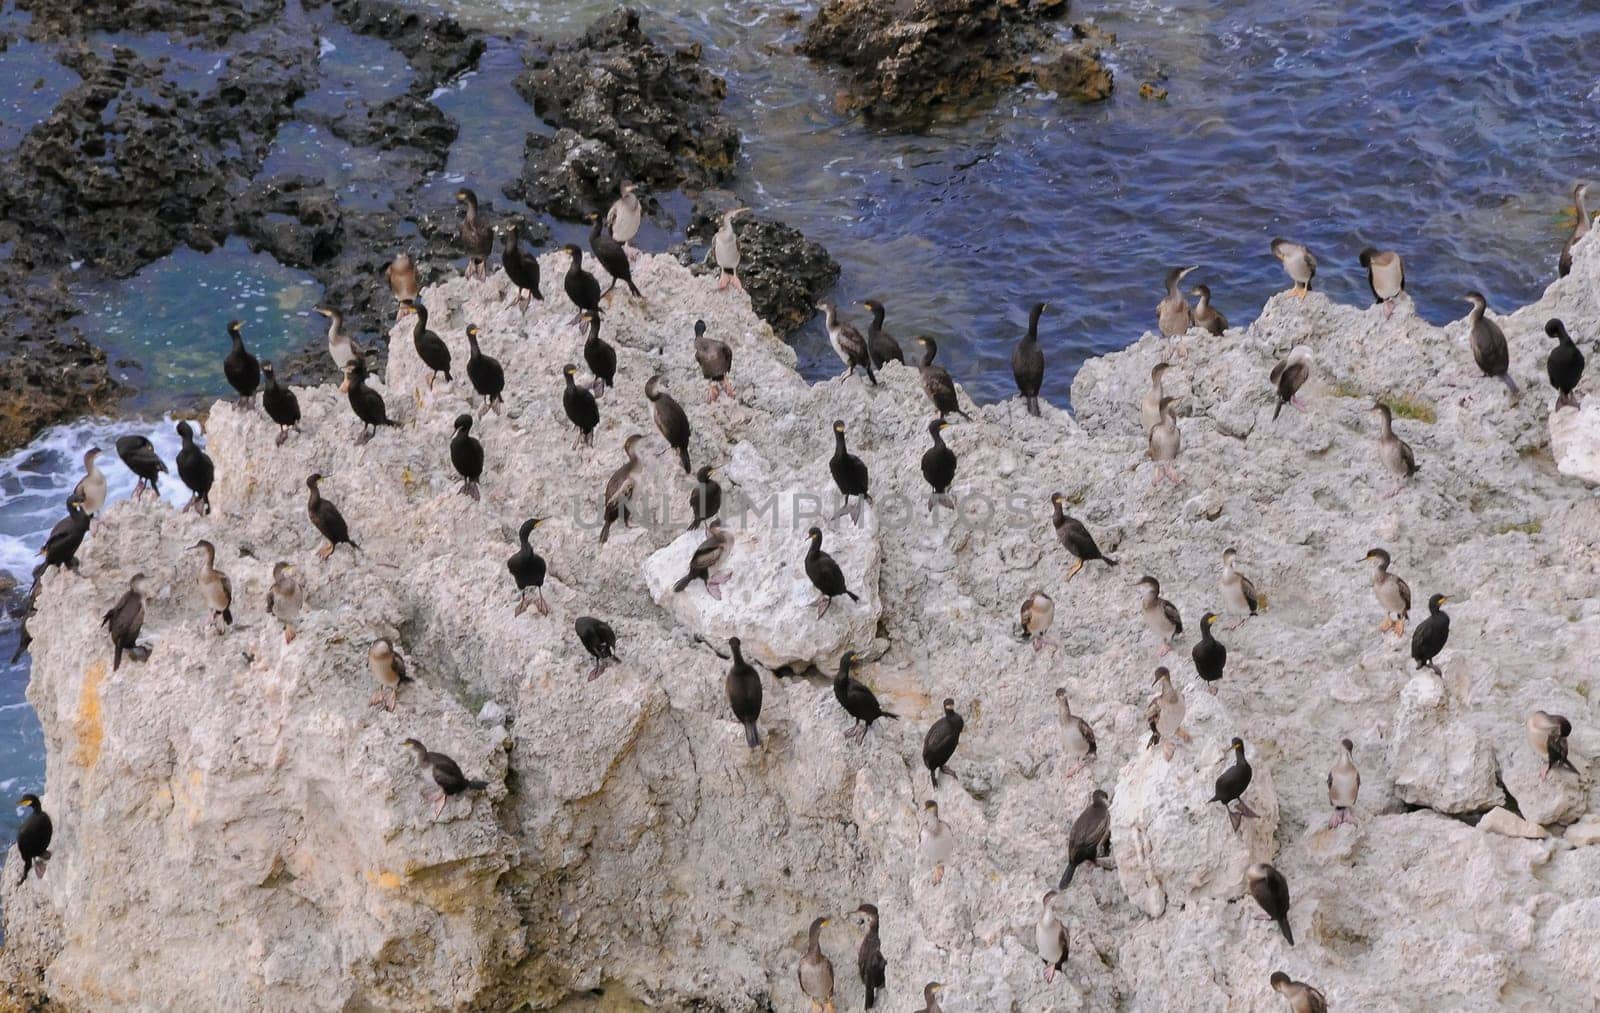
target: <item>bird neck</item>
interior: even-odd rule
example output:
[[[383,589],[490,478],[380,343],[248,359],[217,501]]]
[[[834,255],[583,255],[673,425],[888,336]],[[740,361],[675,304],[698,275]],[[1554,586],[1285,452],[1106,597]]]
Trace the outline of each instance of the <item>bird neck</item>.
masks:
[[[843,431],[835,431],[835,437],[836,453],[842,456],[847,452],[846,445],[846,438]]]
[[[872,325],[874,329],[881,329],[885,316],[885,309],[881,306],[877,306],[872,309]]]
[[[1025,339],[1031,343],[1037,343],[1037,338],[1038,326],[1042,311],[1041,307],[1036,306],[1030,313],[1029,324]]]

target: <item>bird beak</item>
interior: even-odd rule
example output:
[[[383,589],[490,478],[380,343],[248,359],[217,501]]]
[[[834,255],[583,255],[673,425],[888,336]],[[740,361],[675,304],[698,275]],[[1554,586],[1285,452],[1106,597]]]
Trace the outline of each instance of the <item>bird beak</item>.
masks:
[[[1451,598],[1447,596],[1441,596],[1440,603],[1443,604],[1450,602]]]

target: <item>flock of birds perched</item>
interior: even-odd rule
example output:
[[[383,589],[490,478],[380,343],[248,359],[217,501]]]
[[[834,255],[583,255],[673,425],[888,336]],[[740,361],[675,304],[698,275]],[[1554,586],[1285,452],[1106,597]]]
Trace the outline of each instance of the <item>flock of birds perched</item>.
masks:
[[[563,410],[576,431],[573,447],[592,444],[602,396],[616,384],[617,352],[600,335],[604,304],[620,282],[632,297],[643,299],[629,267],[644,210],[632,185],[626,185],[606,216],[594,218],[589,250],[611,279],[606,290],[584,266],[582,250],[570,243],[563,289],[587,335],[581,353],[593,380],[579,385],[575,363],[564,366]],[[691,467],[688,414],[652,375],[644,387],[656,428],[695,483],[689,502],[692,524],[706,532],[675,592],[699,580],[714,599],[729,576],[713,577],[732,543],[719,518],[723,495],[710,466]],[[1047,983],[1068,961],[1070,937],[1053,904],[1082,865],[1093,867],[1110,852],[1109,797],[1096,788],[1070,829],[1067,864],[1056,889],[1043,895],[1035,936]],[[935,413],[920,468],[929,487],[928,510],[955,505],[949,491],[959,462],[942,437],[951,413],[967,418],[932,338],[918,336],[920,383]],[[77,569],[76,555],[108,493],[97,447],[84,454],[85,472],[41,550],[28,614],[47,568]],[[300,425],[299,400],[246,347],[236,320],[222,369],[241,407],[252,407],[257,393],[282,445]],[[330,321],[327,342],[364,442],[394,426],[381,393],[367,386],[370,354],[347,333],[337,309],[318,307]],[[888,363],[906,364],[899,342],[884,329],[885,307],[868,299],[871,322],[864,336],[828,302],[817,305],[847,376],[861,369],[870,385]],[[451,347],[430,328],[417,265],[402,252],[385,272],[401,318],[413,318],[413,346],[434,381],[453,381]],[[1156,323],[1184,358],[1191,330],[1220,334],[1228,327],[1205,284],[1183,292],[1190,266],[1168,273]],[[1157,482],[1182,482],[1175,468],[1180,448],[1173,403],[1161,386],[1171,361],[1156,365],[1140,409]],[[117,671],[124,657],[144,662],[151,650],[139,640],[152,590],[145,573],[135,573],[126,592],[104,615]],[[1146,716],[1148,749],[1160,745],[1168,759],[1186,734],[1184,697],[1165,666],[1156,668]],[[725,692],[750,748],[759,748],[763,683],[734,636]],[[514,613],[551,611],[542,594],[547,566],[530,541],[544,517],[524,521],[507,568],[519,598]],[[1411,590],[1383,548],[1372,548],[1361,561],[1372,563],[1371,587],[1385,615],[1379,631],[1404,635],[1412,606]],[[833,678],[834,695],[855,724],[849,734],[859,743],[878,719],[897,719],[852,672],[862,657],[847,650]],[[1504,380],[1515,398],[1505,334],[1484,315],[1485,299],[1468,292],[1471,351],[1484,375]],[[186,421],[178,423],[177,475],[193,495],[184,509],[209,514],[215,466]],[[835,449],[828,466],[846,511],[859,523],[863,503],[871,501],[869,469],[848,447],[844,422],[834,421]],[[197,584],[218,635],[233,623],[233,591],[211,541],[195,542]],[[1243,739],[1234,737],[1210,802],[1221,804],[1234,830],[1257,815],[1242,800],[1253,776]],[[629,525],[644,435],[632,434],[622,443],[626,461],[605,483],[601,543],[616,521]],[[1072,561],[1068,582],[1090,561],[1117,567],[1058,492],[1051,497],[1052,528]],[[467,257],[466,277],[486,280],[496,232],[470,190],[461,190],[460,242]],[[834,970],[820,943],[826,916],[812,921],[797,977],[814,1010],[834,1011]],[[489,785],[466,776],[455,761],[410,737],[402,743],[437,789],[435,820],[450,798]],[[317,555],[325,560],[342,545],[360,550],[339,507],[322,495],[320,473],[306,477],[308,520],[325,541]],[[1041,301],[1011,357],[1016,384],[1027,410],[1037,416],[1045,360],[1038,341]],[[1566,752],[1572,724],[1564,717],[1537,710],[1526,722],[1528,740],[1545,762],[1541,780],[1556,769],[1577,773]],[[1558,342],[1546,365],[1559,407],[1572,406],[1585,361],[1560,320],[1550,320],[1545,331]],[[813,526],[803,568],[816,591],[819,618],[839,596],[859,600]],[[1247,869],[1247,890],[1292,946],[1289,887],[1282,873],[1265,862]],[[479,419],[503,402],[505,371],[480,348],[478,327],[468,324],[466,376],[480,402]],[[368,669],[378,688],[370,703],[395,710],[400,686],[411,681],[405,658],[388,638],[379,638],[368,649]],[[294,563],[276,563],[265,606],[292,642],[307,596]],[[53,826],[37,795],[19,801],[26,816],[16,839],[24,871],[44,876]],[[1164,658],[1185,625],[1153,576],[1140,578],[1140,614]],[[485,458],[470,413],[457,416],[448,452],[464,493],[476,500]],[[543,298],[537,257],[522,250],[518,225],[512,224],[503,245],[502,264],[522,310]],[[923,743],[922,758],[934,786],[959,746],[965,722],[948,698]],[[1434,593],[1411,637],[1412,660],[1434,670],[1451,631],[1445,595]],[[732,395],[733,350],[696,323],[693,341],[710,400]],[[1233,628],[1263,611],[1263,597],[1226,550],[1217,587]],[[861,904],[864,933],[856,958],[868,1010],[887,981],[876,906]],[[1362,782],[1348,738],[1327,778],[1331,828],[1350,820]],[[1076,775],[1098,751],[1096,733],[1059,688],[1056,695],[1063,749]],[[1387,318],[1405,285],[1400,254],[1366,248],[1360,255],[1374,297]],[[138,480],[133,498],[155,489],[168,467],[145,436],[124,436],[115,443],[118,457]],[[1298,346],[1271,371],[1275,419],[1285,404],[1295,407],[1313,366],[1309,348]],[[1213,695],[1227,665],[1228,649],[1214,635],[1218,614],[1206,612],[1191,656],[1197,675]],[[954,848],[954,834],[930,799],[923,811],[920,849],[937,886]],[[604,620],[582,615],[573,630],[593,662],[591,681],[616,660],[617,633]],[[1403,484],[1418,468],[1413,452],[1392,430],[1390,408],[1378,402],[1380,461]],[[737,208],[724,214],[711,246],[722,275],[718,288],[740,288]],[[1317,274],[1317,257],[1301,244],[1275,238],[1270,246],[1302,299]],[[1055,603],[1041,590],[1021,604],[1020,627],[1035,651],[1048,647]],[[1327,1003],[1319,990],[1275,971],[1269,982],[1296,1013],[1323,1012]],[[1567,274],[1573,245],[1590,228],[1582,183],[1574,193],[1580,217],[1558,265]],[[925,1013],[939,1013],[940,982],[925,986]],[[25,622],[15,661],[32,641]]]

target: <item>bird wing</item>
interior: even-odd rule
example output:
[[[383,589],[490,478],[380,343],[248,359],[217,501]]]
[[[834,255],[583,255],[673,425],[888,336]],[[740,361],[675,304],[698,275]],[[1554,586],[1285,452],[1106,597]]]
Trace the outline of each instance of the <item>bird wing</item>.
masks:
[[[1269,382],[1276,386],[1280,384],[1281,378],[1288,364],[1287,359],[1276,362],[1269,375]]]
[[[1403,603],[1405,612],[1409,612],[1412,602],[1412,597],[1411,590],[1407,582],[1403,578],[1395,577],[1396,582],[1399,594]]]
[[[1080,734],[1087,744],[1087,753],[1093,756],[1097,751],[1097,741],[1092,726],[1083,718],[1074,716]]]
[[[947,718],[942,717],[931,726],[926,734],[923,749],[925,756],[934,755],[947,749],[953,749],[958,739],[958,734]]]
[[[425,761],[431,766],[435,782],[448,792],[453,789],[458,791],[466,786],[467,781],[457,762],[443,753],[430,752],[425,755]]]
[[[397,651],[391,649],[391,666],[399,682],[409,681],[407,669],[407,664],[403,656]]]
[[[1092,803],[1075,821],[1069,839],[1069,847],[1072,852],[1095,848],[1109,835],[1109,809]]]
[[[1170,600],[1162,599],[1162,605],[1163,613],[1166,618],[1175,628],[1176,632],[1181,633],[1183,628],[1180,614],[1176,606]]]
[[[1259,596],[1254,584],[1249,578],[1240,574],[1241,589],[1251,610],[1255,610],[1258,604]]]

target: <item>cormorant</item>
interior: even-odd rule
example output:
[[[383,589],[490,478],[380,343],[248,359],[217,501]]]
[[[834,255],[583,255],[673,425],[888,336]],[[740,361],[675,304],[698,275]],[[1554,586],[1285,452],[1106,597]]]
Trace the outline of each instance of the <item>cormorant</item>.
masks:
[[[696,471],[696,484],[689,497],[689,504],[692,520],[687,530],[693,530],[720,513],[722,502],[722,490],[720,484],[712,478],[713,466],[703,465]]]
[[[830,922],[827,917],[818,917],[810,924],[807,949],[798,966],[797,974],[800,987],[809,1000],[811,1013],[833,1013],[834,979],[832,963],[821,950],[820,935],[822,928]]]
[[[515,302],[524,314],[533,299],[544,300],[540,288],[540,268],[537,256],[523,251],[521,244],[521,223],[512,222],[503,246],[502,263],[507,276],[517,291]]]
[[[211,508],[208,496],[215,479],[215,467],[209,456],[195,443],[193,427],[186,421],[179,421],[175,428],[183,444],[176,457],[176,464],[179,477],[192,493],[191,501],[183,507],[183,513],[194,507],[198,513],[209,515]]]
[[[1156,668],[1153,684],[1160,688],[1147,704],[1145,715],[1146,724],[1151,733],[1146,749],[1161,743],[1165,758],[1170,761],[1175,753],[1174,737],[1188,742],[1192,740],[1182,726],[1186,713],[1186,703],[1180,690],[1172,683],[1170,670],[1164,666]]]
[[[920,821],[919,850],[923,858],[932,866],[931,881],[934,886],[940,885],[944,874],[944,866],[954,854],[955,838],[949,826],[940,818],[937,802],[929,798],[924,804],[924,811]]]
[[[1177,472],[1175,464],[1181,449],[1181,434],[1177,424],[1174,406],[1177,399],[1172,397],[1162,397],[1159,403],[1159,421],[1148,433],[1148,455],[1156,466],[1151,487],[1158,485],[1164,476],[1175,486],[1183,481]]]
[[[486,218],[480,216],[478,203],[475,193],[469,189],[461,189],[456,194],[456,201],[465,205],[465,213],[459,228],[459,236],[463,250],[469,259],[465,277],[469,279],[475,277],[487,281],[487,261],[492,251],[495,232],[492,225]]]
[[[627,460],[608,478],[603,497],[603,523],[599,538],[601,545],[607,541],[612,523],[620,518],[625,528],[631,526],[631,500],[634,495],[638,473],[642,466],[637,453],[638,444],[645,438],[642,434],[631,434],[625,440],[622,448]]]
[[[327,542],[317,553],[320,559],[326,560],[340,544],[348,544],[356,551],[361,547],[350,538],[345,520],[336,506],[321,496],[319,485],[322,478],[321,473],[314,473],[307,478],[305,483],[308,489],[307,513],[310,521]]]
[[[589,245],[595,259],[611,277],[610,283],[602,294],[602,298],[608,297],[619,281],[624,283],[636,298],[644,298],[631,276],[631,266],[624,246],[605,233],[604,223],[597,215],[593,221],[589,237]]]
[[[545,560],[532,548],[530,539],[532,532],[546,519],[536,517],[525,520],[518,531],[519,549],[507,559],[506,565],[513,578],[519,593],[519,601],[513,615],[521,616],[529,606],[528,592],[531,587],[534,593],[533,604],[541,615],[550,615],[550,609],[542,590],[547,570]]]
[[[1052,524],[1058,541],[1075,558],[1075,564],[1069,571],[1066,578],[1069,582],[1084,566],[1086,562],[1098,560],[1111,567],[1118,566],[1118,561],[1103,554],[1085,525],[1064,512],[1065,497],[1059,492],[1054,492],[1051,497],[1053,512]]]
[[[925,737],[922,753],[924,763],[929,771],[933,787],[937,788],[938,771],[944,769],[956,750],[964,725],[964,720],[954,709],[954,699],[946,698],[943,703],[943,714],[929,729]]]
[[[1217,683],[1223,677],[1227,656],[1227,647],[1215,639],[1212,628],[1218,618],[1215,613],[1207,612],[1202,617],[1200,629],[1201,638],[1192,649],[1192,658],[1198,675],[1204,681],[1209,694],[1217,695]]]
[[[1374,594],[1385,611],[1385,618],[1379,627],[1380,633],[1392,629],[1403,637],[1412,601],[1410,588],[1406,581],[1389,571],[1391,559],[1389,552],[1380,548],[1373,548],[1363,557],[1363,561],[1376,561],[1372,577]]]
[[[306,592],[296,567],[287,561],[278,561],[272,569],[272,582],[268,590],[266,605],[267,614],[274,616],[284,627],[285,643],[292,643],[297,633],[296,624],[305,604]]]
[[[643,211],[642,203],[636,194],[637,187],[634,183],[626,181],[621,184],[619,198],[609,206],[605,219],[605,224],[612,238],[632,254],[630,244],[637,234],[642,223]]]
[[[610,344],[600,337],[600,318],[597,311],[590,314],[587,337],[582,351],[585,362],[595,379],[593,392],[597,398],[604,395],[606,389],[615,386],[615,376],[617,365],[617,358],[615,350]]]
[[[866,337],[868,352],[875,369],[881,370],[885,364],[891,361],[904,365],[904,354],[897,340],[882,328],[886,310],[881,303],[875,300],[865,300],[861,305],[870,311],[872,318]]]
[[[1040,301],[1034,305],[1030,313],[1028,330],[1012,351],[1011,362],[1013,374],[1020,395],[1025,399],[1027,411],[1034,416],[1040,416],[1039,393],[1042,383],[1045,361],[1038,343],[1038,322],[1047,304]]]
[[[297,397],[291,389],[278,383],[272,363],[264,360],[261,364],[264,381],[262,396],[263,407],[271,420],[278,425],[280,430],[275,439],[275,445],[281,446],[287,439],[291,428],[297,428],[301,418],[301,412]]]
[[[1329,1013],[1325,996],[1321,991],[1305,983],[1293,980],[1283,971],[1276,971],[1271,974],[1269,981],[1271,988],[1283,996],[1288,1004],[1289,1013]]]
[[[378,689],[369,700],[369,706],[383,706],[391,712],[396,708],[398,689],[401,684],[412,682],[405,659],[387,638],[379,638],[369,646],[368,661],[369,673],[378,685]]]
[[[1393,432],[1392,411],[1389,406],[1381,402],[1375,402],[1371,410],[1378,415],[1380,420],[1379,450],[1381,459],[1387,470],[1397,478],[1396,485],[1386,494],[1386,498],[1391,498],[1400,492],[1405,481],[1413,476],[1420,470],[1411,447]]]
[[[1263,910],[1277,925],[1289,945],[1294,946],[1294,939],[1288,918],[1290,903],[1289,889],[1286,880],[1276,868],[1267,863],[1254,863],[1246,871],[1249,892]]]
[[[52,528],[37,554],[44,557],[43,567],[62,566],[77,570],[76,554],[90,527],[90,517],[83,509],[81,496],[75,492],[66,502],[67,516],[58,521]]]
[[[1545,781],[1553,769],[1562,768],[1576,775],[1580,771],[1570,762],[1568,742],[1572,729],[1570,721],[1563,716],[1537,710],[1526,720],[1525,727],[1528,741],[1542,761],[1540,782]]]
[[[1142,577],[1134,586],[1141,588],[1141,613],[1149,629],[1157,636],[1161,643],[1158,656],[1163,656],[1171,650],[1170,641],[1183,632],[1181,616],[1176,606],[1171,602],[1161,597],[1159,580],[1149,575]]]
[[[693,472],[688,451],[688,446],[691,433],[689,421],[682,407],[671,395],[660,389],[660,375],[649,377],[645,385],[645,395],[651,403],[653,419],[658,430],[671,448],[677,451],[680,463],[686,475]]]
[[[464,413],[457,416],[454,425],[454,434],[449,445],[449,454],[453,467],[463,480],[459,493],[469,496],[476,501],[480,499],[479,482],[483,471],[484,455],[482,443],[471,435],[473,420],[470,414]]]
[[[1253,771],[1245,756],[1245,745],[1242,739],[1235,737],[1231,740],[1230,748],[1234,762],[1215,780],[1214,795],[1207,801],[1223,803],[1232,827],[1237,833],[1243,818],[1258,818],[1241,798],[1251,782]]]
[[[199,571],[197,578],[203,597],[211,611],[210,622],[220,635],[233,621],[231,610],[232,592],[231,581],[226,574],[215,568],[215,546],[210,542],[202,539],[188,548],[202,550],[206,559]]]
[[[260,383],[260,369],[258,359],[245,348],[241,332],[242,322],[238,320],[228,322],[227,329],[231,344],[231,350],[224,359],[223,366],[225,378],[239,395],[234,407],[253,406],[253,397]]]
[[[415,350],[419,358],[430,370],[427,387],[431,392],[438,373],[443,372],[447,382],[452,382],[450,349],[444,340],[427,326],[429,315],[426,305],[420,299],[412,299],[402,303],[402,314],[414,314],[416,318],[412,335]]]
[[[1429,666],[1436,674],[1443,675],[1434,660],[1445,647],[1449,634],[1450,618],[1440,607],[1449,600],[1445,595],[1434,593],[1428,601],[1429,614],[1413,631],[1411,653],[1417,669]]]
[[[1157,308],[1158,327],[1163,336],[1170,338],[1182,337],[1194,324],[1192,311],[1180,288],[1183,278],[1196,269],[1198,265],[1170,269],[1164,280],[1165,294]]]
[[[1219,585],[1226,609],[1241,616],[1228,628],[1237,629],[1247,619],[1258,614],[1260,596],[1251,580],[1236,569],[1234,561],[1238,552],[1231,547],[1223,552],[1222,575]]]
[[[1282,264],[1285,272],[1293,282],[1291,294],[1303,299],[1309,294],[1317,268],[1317,260],[1308,248],[1300,244],[1279,238],[1274,238],[1271,242],[1271,252]]]
[[[586,652],[596,661],[588,676],[589,681],[596,680],[609,665],[620,660],[615,653],[617,639],[614,629],[603,620],[588,616],[580,616],[575,620],[574,629]]]
[[[743,725],[747,747],[754,749],[760,746],[761,740],[757,723],[762,709],[763,689],[759,675],[753,666],[746,662],[742,654],[741,643],[739,637],[732,637],[727,641],[732,654],[732,663],[725,681],[726,694],[734,716]]]
[[[1582,377],[1585,366],[1585,357],[1570,337],[1562,321],[1558,319],[1551,319],[1546,323],[1545,334],[1558,340],[1547,359],[1547,373],[1552,386],[1557,390],[1558,396],[1555,407],[1559,409],[1564,406],[1579,407],[1579,400],[1572,394]]]
[[[937,995],[945,986],[938,982],[928,982],[924,988],[924,1008],[916,1013],[944,1013],[942,1005],[938,1001]]]
[[[886,974],[887,962],[882,952],[879,927],[879,912],[875,905],[863,902],[855,912],[866,918],[865,933],[858,950],[857,963],[859,976],[864,986],[864,1009],[873,1009],[876,1003],[876,993],[886,988]]]
[[[366,443],[375,435],[379,427],[393,427],[398,428],[400,424],[387,416],[386,404],[381,393],[365,385],[369,372],[362,359],[354,359],[345,365],[345,379],[340,388],[346,393],[351,409],[362,423],[361,431],[354,443],[359,446]]]
[[[1070,952],[1070,939],[1068,929],[1055,913],[1052,904],[1058,895],[1058,891],[1047,891],[1043,897],[1040,917],[1035,927],[1038,955],[1045,965],[1044,978],[1046,984],[1052,983],[1054,975],[1062,971]]]
[[[48,861],[52,857],[49,849],[53,835],[53,825],[50,818],[43,809],[40,799],[32,793],[23,795],[16,805],[29,811],[18,829],[16,843],[23,866],[17,882],[19,886],[24,883],[30,870],[40,879],[44,877]]]
[[[1470,345],[1475,362],[1485,376],[1497,378],[1506,384],[1513,399],[1519,394],[1518,386],[1509,371],[1510,358],[1508,345],[1504,333],[1496,323],[1485,316],[1487,304],[1484,295],[1473,290],[1464,297],[1473,307],[1468,316]]]
[[[1042,590],[1031,593],[1023,602],[1019,611],[1019,622],[1024,637],[1031,641],[1035,652],[1041,651],[1047,642],[1046,634],[1053,622],[1055,609],[1053,599]],[[1056,646],[1051,642],[1052,651]]]
[[[693,580],[701,580],[705,585],[707,593],[715,600],[721,600],[721,587],[733,574],[725,574],[713,579],[710,575],[711,571],[725,559],[732,546],[733,536],[721,526],[719,519],[713,519],[707,527],[705,537],[691,555],[686,574],[676,582],[673,588],[674,593],[682,593]]]
[[[85,474],[78,482],[69,498],[77,497],[85,513],[93,516],[99,513],[107,498],[107,485],[106,478],[97,465],[97,458],[103,453],[99,447],[91,447],[84,453],[83,460]]]
[[[500,361],[482,353],[479,343],[479,328],[475,325],[468,325],[465,332],[470,350],[467,366],[467,376],[476,393],[485,399],[479,411],[480,418],[490,408],[503,402],[502,394],[505,383],[504,371]]]
[[[938,345],[932,337],[920,336],[914,341],[924,350],[919,370],[922,385],[925,393],[941,418],[953,412],[971,421],[971,416],[960,408],[954,384],[948,371],[941,365],[934,364]]]
[[[737,271],[741,261],[741,253],[733,223],[734,218],[741,214],[748,212],[749,208],[739,207],[723,213],[720,228],[713,238],[713,253],[721,272],[717,290],[725,289],[731,284],[740,291],[745,290]]]
[[[488,788],[488,781],[467,779],[456,762],[442,753],[427,751],[421,742],[409,737],[402,744],[411,750],[421,768],[429,772],[440,791],[434,820],[438,820],[449,798],[470,791],[482,791]]]
[[[1198,299],[1192,313],[1194,323],[1214,336],[1220,336],[1226,331],[1228,324],[1226,317],[1213,306],[1211,291],[1207,285],[1202,284],[1195,287],[1189,292]]]
[[[875,373],[866,340],[855,327],[840,318],[836,307],[831,302],[819,302],[815,307],[824,313],[824,322],[831,346],[846,368],[842,376],[848,378],[857,367],[864,368],[871,383],[877,385]]]
[[[1097,752],[1097,740],[1093,728],[1087,720],[1072,711],[1065,687],[1058,687],[1055,692],[1058,708],[1058,722],[1062,739],[1064,755],[1074,761],[1073,765],[1065,771],[1064,778],[1070,779],[1083,769]]]
[[[138,479],[134,492],[135,500],[141,498],[147,486],[159,495],[159,474],[168,472],[168,468],[159,457],[151,441],[142,435],[130,435],[117,438],[115,446],[118,455],[124,464]]]
[[[706,335],[706,325],[704,320],[696,320],[694,327],[694,350],[696,361],[710,386],[707,403],[714,402],[724,391],[730,398],[734,397],[734,390],[728,378],[732,365],[732,349],[727,343]]]
[[[858,501],[851,513],[854,520],[859,524],[861,500],[871,501],[869,489],[870,479],[868,468],[862,460],[848,451],[846,444],[846,428],[843,420],[834,420],[835,451],[829,462],[830,473],[842,498],[840,513],[851,509],[850,499],[855,496]]]
[[[397,305],[397,322],[404,315],[400,308],[407,300],[415,299],[420,293],[420,278],[416,264],[407,252],[401,251],[385,269],[385,276]],[[342,369],[345,362],[340,362],[336,365]]]
[[[1097,859],[1110,854],[1110,818],[1107,793],[1095,788],[1088,805],[1075,820],[1069,833],[1068,864],[1058,884],[1058,890],[1066,890],[1074,878],[1076,868],[1083,863],[1095,863]]]
[[[921,459],[921,471],[931,490],[926,506],[930,513],[936,504],[945,506],[953,511],[956,507],[954,497],[949,494],[949,489],[953,481],[957,467],[957,457],[943,440],[942,432],[950,424],[939,417],[928,423],[927,430],[932,440],[932,446],[925,451]]]
[[[1147,437],[1150,433],[1162,420],[1162,403],[1164,399],[1163,375],[1171,368],[1169,363],[1161,362],[1152,367],[1150,375],[1150,388],[1141,401],[1140,416],[1143,430]]]
[[[129,588],[113,607],[104,614],[101,624],[109,629],[114,650],[113,672],[119,668],[124,652],[134,661],[144,662],[149,657],[150,649],[137,643],[145,616],[145,605],[151,594],[145,575],[141,572],[133,575],[129,582]]]
[[[847,737],[853,736],[858,743],[862,743],[872,724],[880,718],[898,720],[898,715],[883,709],[873,691],[852,676],[849,670],[860,657],[855,651],[846,651],[841,657],[839,669],[833,680],[834,695],[843,708],[856,721],[857,726],[847,733]]]
[[[569,267],[564,277],[564,289],[569,299],[578,311],[578,319],[587,314],[593,319],[597,328],[600,309],[601,288],[597,279],[582,267],[582,251],[577,245],[569,243],[562,248],[570,257]]]
[[[1268,380],[1274,385],[1277,399],[1272,418],[1277,419],[1284,404],[1292,404],[1297,410],[1304,411],[1304,407],[1297,396],[1298,392],[1310,376],[1312,353],[1306,345],[1296,345],[1286,358],[1274,365]]]
[[[1558,263],[1558,277],[1565,277],[1570,273],[1573,247],[1591,230],[1590,214],[1586,206],[1586,198],[1588,187],[1587,182],[1578,182],[1574,187],[1572,195],[1575,208],[1575,218],[1573,230],[1563,247]]]
[[[343,315],[336,309],[325,306],[316,306],[315,311],[329,320],[329,329],[327,335],[328,349],[336,370],[342,371],[346,363],[354,359],[365,357],[365,353],[345,330]],[[265,372],[267,363],[262,363]]]
[[[804,568],[807,576],[820,594],[817,604],[819,620],[826,612],[835,596],[844,595],[856,602],[860,601],[859,597],[847,588],[841,569],[831,555],[822,550],[822,532],[818,527],[811,527],[808,532],[810,544],[805,557]]]
[[[1341,755],[1327,776],[1328,799],[1334,810],[1328,825],[1331,829],[1351,820],[1350,811],[1355,805],[1358,798],[1360,786],[1360,773],[1353,760],[1353,742],[1347,738],[1341,741]]]
[[[563,397],[563,408],[566,416],[579,431],[573,443],[575,449],[580,443],[593,447],[593,433],[599,422],[599,412],[596,398],[590,390],[577,385],[575,378],[578,367],[569,363],[563,367],[565,386]]]
[[[1395,301],[1404,289],[1404,270],[1402,258],[1397,252],[1390,250],[1381,251],[1368,247],[1360,252],[1360,262],[1367,271],[1369,286],[1377,303],[1381,305],[1386,319],[1392,316]]]

